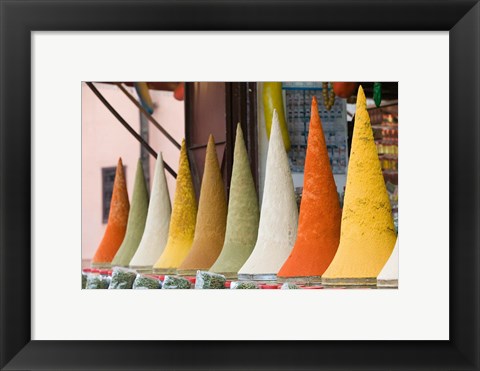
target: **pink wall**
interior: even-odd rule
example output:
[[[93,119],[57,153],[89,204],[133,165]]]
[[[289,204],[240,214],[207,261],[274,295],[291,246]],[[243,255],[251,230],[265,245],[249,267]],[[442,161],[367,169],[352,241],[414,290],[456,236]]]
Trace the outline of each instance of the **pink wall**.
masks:
[[[131,198],[136,165],[137,161],[140,155],[140,144],[117,120],[105,107],[91,91],[86,84],[82,84],[82,259],[87,260],[91,259],[103,235],[106,225],[102,223],[102,189],[101,168],[116,166],[119,157],[121,157],[126,168],[126,178],[129,195]],[[152,98],[156,107],[154,117],[180,143],[184,135],[184,103],[174,100],[172,92],[152,91]],[[133,104],[115,85],[103,84],[95,84],[97,88],[124,119],[138,132],[140,127],[139,111]],[[149,128],[149,143],[155,151],[162,151],[165,161],[177,172],[179,150],[168,142],[160,132],[150,123]],[[171,199],[173,199],[175,180],[167,171],[167,179]],[[153,182],[155,159],[150,156],[150,182]],[[136,97],[134,88],[126,89]]]

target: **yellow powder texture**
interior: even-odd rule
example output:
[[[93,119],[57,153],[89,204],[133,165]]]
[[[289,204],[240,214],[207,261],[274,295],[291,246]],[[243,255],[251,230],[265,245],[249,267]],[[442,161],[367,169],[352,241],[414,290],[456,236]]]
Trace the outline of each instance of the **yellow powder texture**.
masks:
[[[358,91],[351,154],[348,169],[347,180],[342,218],[340,242],[337,252],[331,264],[322,276],[322,282],[333,284],[338,283],[347,283],[355,284],[355,280],[362,281],[376,278],[390,256],[395,244],[396,238],[389,199],[379,161],[369,117],[366,107],[366,98],[361,85]]]
[[[187,153],[185,141],[183,139],[181,147],[178,172],[176,182],[176,186],[167,242],[164,250],[154,266],[154,271],[158,273],[173,273],[189,253],[193,243],[197,212],[197,206]]]
[[[214,263],[221,252],[224,242],[226,226],[227,208],[223,179],[222,178],[215,148],[214,138],[211,134],[207,145],[204,174],[202,181],[197,220],[193,245],[189,254],[178,268],[178,273],[187,275],[196,273],[197,270],[208,270]]]

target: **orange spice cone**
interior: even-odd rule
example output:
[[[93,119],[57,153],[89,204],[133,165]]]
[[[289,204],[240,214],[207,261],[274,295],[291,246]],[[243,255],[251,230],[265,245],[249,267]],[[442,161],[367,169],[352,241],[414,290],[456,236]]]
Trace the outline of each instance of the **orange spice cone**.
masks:
[[[178,268],[178,273],[184,275],[196,274],[196,270],[208,270],[215,262],[221,252],[223,246],[226,228],[227,206],[223,182],[217,157],[214,140],[211,134],[207,145],[204,174],[202,181],[194,241],[191,250],[189,254]]]
[[[336,186],[331,168],[320,117],[318,111],[317,99],[313,96],[311,108],[311,115],[304,173],[304,183],[296,242],[290,255],[278,273],[278,277],[320,277],[330,264],[337,250],[340,238],[341,211]]]
[[[155,273],[166,274],[174,273],[178,267],[189,253],[192,246],[194,237],[197,212],[197,205],[195,197],[195,193],[191,176],[185,141],[183,139],[181,147],[178,171],[173,206],[171,216],[167,242],[162,254],[154,265],[153,269]]]
[[[340,243],[336,254],[331,264],[322,276],[322,283],[329,285],[374,285],[378,275],[390,256],[394,247],[396,239],[389,198],[382,173],[368,113],[366,107],[366,98],[361,85],[358,91],[351,154],[348,169],[341,228]]]
[[[289,255],[296,239],[298,223],[298,210],[295,197],[292,177],[286,151],[284,145],[277,113],[275,109],[273,113],[272,128],[267,157],[265,183],[259,223],[258,236],[253,252],[237,274],[240,279],[268,280],[276,280],[276,275]]]
[[[110,205],[108,223],[103,237],[92,260],[92,266],[101,267],[109,267],[111,262],[123,241],[126,231],[130,206],[129,201],[122,160],[119,158],[116,170],[112,195]]]
[[[125,237],[121,245],[112,261],[112,266],[128,266],[131,260],[138,248],[144,232],[149,203],[147,187],[146,184],[141,160],[138,159],[131,204]]]

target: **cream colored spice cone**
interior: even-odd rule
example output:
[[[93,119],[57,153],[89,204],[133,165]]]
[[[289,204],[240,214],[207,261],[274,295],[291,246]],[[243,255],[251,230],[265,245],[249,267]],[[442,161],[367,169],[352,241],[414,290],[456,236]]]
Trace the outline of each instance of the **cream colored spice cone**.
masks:
[[[111,264],[113,266],[128,266],[133,256],[137,250],[144,232],[148,208],[148,193],[144,176],[142,164],[139,158],[137,163],[137,167],[130,210],[128,218],[127,230],[123,241]]]
[[[229,278],[235,278],[239,270],[248,258],[253,250],[257,239],[259,219],[259,208],[257,195],[242,131],[239,123],[237,126],[231,184],[230,187],[230,197],[228,207],[227,223],[225,239],[221,253],[215,263],[210,269],[210,271],[222,274]]]
[[[332,262],[322,276],[322,283],[329,285],[375,285],[376,278],[392,253],[396,239],[389,198],[382,173],[368,113],[366,107],[366,98],[361,85],[358,91],[351,154],[349,162],[342,218],[340,242],[337,252]]]
[[[258,238],[252,253],[238,273],[239,278],[264,279],[274,279],[277,273],[289,255],[296,239],[298,222],[298,211],[294,192],[294,188],[288,160],[285,150],[276,111],[274,111],[272,127],[267,157],[265,183],[259,225]]]
[[[131,268],[146,270],[151,269],[162,253],[167,242],[169,226],[171,214],[171,206],[166,177],[165,174],[162,154],[159,153],[156,161],[155,172],[151,193],[146,223],[142,239],[138,248],[130,263]]]
[[[192,245],[194,236],[197,212],[197,204],[189,164],[185,141],[183,139],[181,147],[174,199],[168,235],[167,243],[163,252],[156,262],[153,268],[154,272],[163,274],[170,273],[174,273],[178,267],[188,254]]]
[[[227,211],[227,206],[223,180],[221,174],[215,147],[215,143],[212,135],[210,135],[206,151],[205,166],[201,188],[194,241],[191,250],[188,255],[177,270],[179,274],[186,275],[195,275],[197,270],[208,270],[214,263],[218,257],[222,249],[224,241],[225,235]]]
[[[394,249],[387,262],[380,273],[377,278],[377,287],[393,288],[398,288],[399,270],[399,243],[397,237],[397,241],[395,245]]]

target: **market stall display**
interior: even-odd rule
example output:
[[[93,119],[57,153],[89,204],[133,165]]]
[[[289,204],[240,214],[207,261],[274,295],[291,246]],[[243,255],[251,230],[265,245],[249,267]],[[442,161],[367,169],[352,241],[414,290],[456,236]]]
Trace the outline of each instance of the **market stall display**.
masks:
[[[99,267],[108,267],[123,242],[127,228],[128,217],[130,208],[127,189],[123,167],[122,159],[119,158],[116,170],[112,195],[111,199],[107,226],[102,239],[92,259],[92,266]]]
[[[167,242],[163,251],[154,265],[154,272],[163,274],[175,272],[177,268],[189,253],[193,242],[197,213],[197,204],[188,159],[185,140],[182,140],[180,155],[174,200],[170,222]]]
[[[223,274],[228,278],[236,278],[238,271],[246,261],[253,250],[257,239],[259,218],[259,208],[257,196],[242,132],[240,124],[238,124],[235,145],[234,157],[228,209],[226,231],[224,244],[220,255],[214,264],[210,269],[210,271]]]
[[[208,270],[214,263],[218,257],[223,246],[225,235],[227,211],[227,205],[223,181],[220,170],[213,136],[210,134],[206,152],[205,165],[200,195],[197,219],[194,240],[190,252],[178,268],[177,272],[182,275],[195,275],[197,270]]]
[[[284,278],[293,277],[315,277],[319,279],[331,262],[336,253],[340,237],[341,211],[334,178],[331,168],[318,108],[316,97],[312,97],[310,126],[305,164],[303,193],[300,208],[297,238],[293,250],[277,275]]]
[[[398,237],[394,249],[387,262],[381,271],[377,278],[377,287],[392,288],[398,288],[399,270],[399,248]]]
[[[296,239],[298,219],[298,212],[291,173],[287,155],[285,151],[279,125],[277,114],[274,110],[272,129],[267,156],[264,192],[261,209],[258,236],[253,252],[237,274],[240,279],[276,280],[276,275],[290,253]]]
[[[151,271],[153,266],[162,253],[167,242],[169,226],[171,214],[171,205],[163,163],[163,156],[159,152],[156,162],[155,170],[147,216],[144,232],[138,248],[130,263],[130,267],[138,270]]]
[[[128,266],[140,243],[144,232],[148,206],[148,194],[141,161],[140,158],[137,163],[137,166],[133,191],[131,206],[128,218],[128,222],[125,237],[121,245],[112,262],[112,266]]]
[[[356,111],[351,153],[348,169],[341,228],[341,234],[339,247],[333,261],[322,276],[322,283],[330,285],[374,285],[377,277],[393,250],[396,238],[389,200],[375,144],[369,117],[366,107],[366,97],[360,85],[357,97]]]

